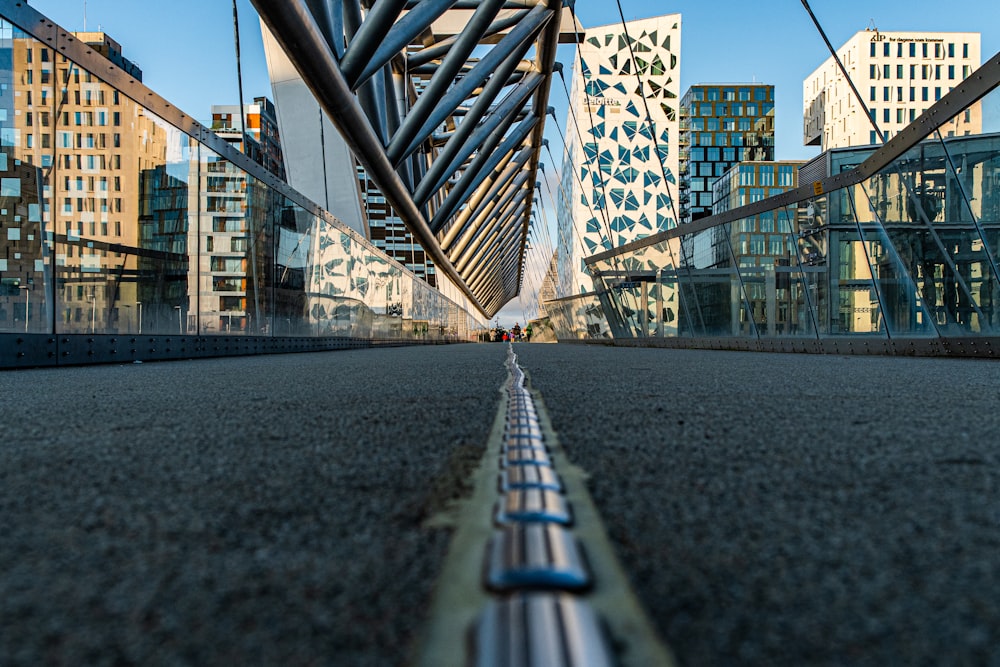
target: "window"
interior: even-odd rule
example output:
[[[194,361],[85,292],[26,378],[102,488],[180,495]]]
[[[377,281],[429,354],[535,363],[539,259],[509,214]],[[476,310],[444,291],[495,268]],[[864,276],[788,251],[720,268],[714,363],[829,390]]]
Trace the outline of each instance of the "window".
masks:
[[[968,43],[963,43],[962,54],[962,58],[967,59],[969,56],[969,52]]]
[[[927,59],[928,55],[928,45],[926,42],[922,44],[922,57]]]
[[[896,101],[899,102],[903,102],[904,100],[903,88],[901,87],[897,87],[897,92]]]
[[[940,100],[941,98],[941,87],[935,87],[934,90],[934,97],[935,101]]]
[[[875,57],[876,55],[876,43],[871,41],[870,46],[870,57]]]
[[[955,66],[953,65],[949,65],[948,68],[948,79],[950,80],[954,80],[955,78]]]
[[[883,45],[883,54],[886,58],[890,56],[890,43],[886,42]]]
[[[875,131],[871,129],[870,134],[869,144],[876,144],[877,142],[877,136]]]
[[[883,78],[886,79],[890,79],[891,77],[891,71],[890,66],[889,64],[885,64],[884,66],[883,64]]]
[[[899,79],[903,79],[904,77],[904,65],[900,64],[899,63],[896,67],[896,78]]]
[[[909,101],[915,101],[915,88],[910,86],[909,91]]]
[[[928,101],[929,97],[928,92],[928,87],[924,86],[926,87],[922,87],[921,92],[921,97],[922,101]]]
[[[875,79],[879,78],[877,76],[878,72],[877,67],[875,64],[871,64],[870,67],[870,71],[869,78],[871,79]]]
[[[948,57],[950,58],[954,58],[955,56],[955,44],[953,43],[948,43],[947,48],[948,46]]]
[[[912,59],[912,57],[916,57],[916,44],[911,42],[909,45],[909,55]]]
[[[934,76],[935,80],[940,80],[941,78],[941,72],[942,66],[940,65],[935,65],[934,72],[935,72]]]
[[[874,86],[870,87],[870,101],[876,101],[876,88],[877,87]]]
[[[890,122],[891,116],[891,109],[887,108],[886,107],[883,111],[883,122],[886,123]]]
[[[890,88],[886,86],[887,87],[883,87],[883,101],[887,101],[886,102],[890,101]]]

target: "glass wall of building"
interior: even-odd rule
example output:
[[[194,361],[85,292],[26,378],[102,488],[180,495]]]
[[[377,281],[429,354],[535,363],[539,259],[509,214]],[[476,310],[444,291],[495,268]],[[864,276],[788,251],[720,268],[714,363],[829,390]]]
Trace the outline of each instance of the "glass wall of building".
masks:
[[[483,325],[466,303],[447,298],[362,238],[195,124],[182,128],[151,108],[169,108],[170,104],[136,102],[136,82],[126,92],[97,76],[94,59],[84,68],[51,43],[38,39],[0,17],[0,333],[285,336],[473,340]]]

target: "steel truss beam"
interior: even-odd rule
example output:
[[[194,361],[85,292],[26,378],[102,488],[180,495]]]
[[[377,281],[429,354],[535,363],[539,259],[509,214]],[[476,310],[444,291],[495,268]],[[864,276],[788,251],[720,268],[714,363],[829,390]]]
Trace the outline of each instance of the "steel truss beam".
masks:
[[[536,180],[556,44],[581,42],[582,30],[556,0],[252,0],[262,19],[390,205],[442,275],[455,282],[476,308],[489,318],[518,291],[533,199],[520,193]]]

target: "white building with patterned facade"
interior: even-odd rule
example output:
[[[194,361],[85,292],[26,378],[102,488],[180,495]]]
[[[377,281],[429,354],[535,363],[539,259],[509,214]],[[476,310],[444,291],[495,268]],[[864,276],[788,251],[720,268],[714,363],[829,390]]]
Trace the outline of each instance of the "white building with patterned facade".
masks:
[[[566,125],[566,144],[559,195],[558,294],[565,297],[594,289],[583,263],[583,258],[674,227],[677,223],[678,117],[680,83],[681,15],[673,14],[587,29],[575,63],[569,115]]]

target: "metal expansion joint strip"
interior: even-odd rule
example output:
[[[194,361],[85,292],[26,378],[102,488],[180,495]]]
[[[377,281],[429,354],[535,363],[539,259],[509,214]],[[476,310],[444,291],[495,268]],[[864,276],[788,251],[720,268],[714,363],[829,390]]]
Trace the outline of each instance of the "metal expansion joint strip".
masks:
[[[563,493],[564,488],[551,459],[531,393],[524,385],[525,375],[516,362],[513,346],[508,347],[507,411],[501,451],[499,493],[494,519],[496,529],[486,549],[483,570],[483,586],[494,593],[471,632],[471,664],[481,667],[608,667],[614,663],[608,640],[597,613],[581,594],[594,584],[578,541],[570,529],[573,521],[571,509]]]

